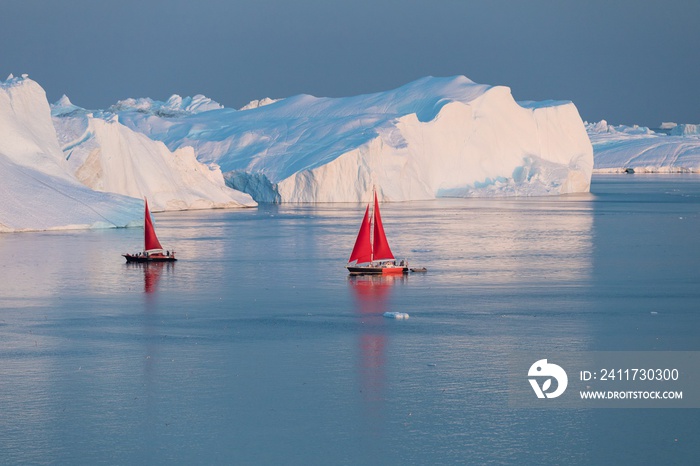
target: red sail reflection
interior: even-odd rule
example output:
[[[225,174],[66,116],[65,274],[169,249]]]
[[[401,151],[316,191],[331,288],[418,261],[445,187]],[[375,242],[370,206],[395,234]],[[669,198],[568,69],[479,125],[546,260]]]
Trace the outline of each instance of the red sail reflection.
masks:
[[[385,351],[387,343],[387,338],[383,331],[385,323],[383,314],[388,311],[388,305],[391,289],[403,277],[363,275],[365,276],[350,276],[348,282],[356,301],[357,307],[357,312],[361,319],[363,330],[360,335],[359,345],[360,349],[360,386],[364,399],[371,404],[382,401],[384,397],[385,375]],[[371,410],[377,410],[377,406],[371,406]]]
[[[151,294],[157,291],[159,282],[163,273],[163,269],[167,269],[169,271],[174,267],[174,263],[154,262],[150,262],[140,263],[133,262],[124,264],[126,267],[136,269],[141,269],[143,272],[144,293]]]
[[[162,273],[164,264],[162,263],[144,263],[144,293],[153,293],[156,289]]]

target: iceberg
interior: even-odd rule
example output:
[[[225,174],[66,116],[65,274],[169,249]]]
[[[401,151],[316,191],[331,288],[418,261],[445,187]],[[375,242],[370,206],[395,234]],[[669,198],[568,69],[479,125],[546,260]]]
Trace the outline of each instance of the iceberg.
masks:
[[[670,135],[677,136],[700,135],[700,124],[680,124],[682,125],[677,125],[670,130]]]
[[[142,206],[139,200],[114,194],[96,192],[80,184],[70,173],[58,142],[44,90],[25,75],[18,78],[11,76],[5,81],[0,81],[0,174],[2,181],[0,185],[0,232],[87,228],[121,227],[142,221]]]
[[[116,113],[105,111],[90,112],[73,104],[65,95],[50,108],[43,88],[23,74],[19,79],[11,75],[6,81],[0,81],[0,168],[3,181],[0,189],[4,202],[0,209],[0,228],[1,232],[77,228],[123,227],[142,223],[142,200],[134,198],[149,197],[154,211],[256,206],[255,201],[247,194],[232,189],[226,185],[222,172],[216,164],[198,162],[192,148],[184,147],[172,152],[161,142],[155,141],[120,124]],[[222,108],[219,104],[201,95],[190,98],[173,97],[163,104],[147,99],[122,101],[122,107],[134,112],[144,109],[162,116],[173,117],[203,113]]]
[[[187,97],[183,98],[178,95],[173,95],[165,102],[155,101],[149,98],[127,99],[119,102],[111,108],[116,111],[125,111],[132,110],[153,113],[165,117],[172,117],[209,111],[223,108],[222,105],[202,95],[197,95],[193,97]]]
[[[8,201],[0,209],[0,231],[117,226],[125,226],[140,219],[140,198],[149,197],[153,211],[254,206],[258,202],[365,202],[375,186],[382,201],[422,200],[443,196],[488,196],[561,194],[588,190],[593,166],[593,150],[575,105],[569,101],[515,102],[508,87],[478,84],[462,76],[447,78],[427,77],[390,91],[344,98],[320,98],[308,95],[253,101],[240,110],[227,108],[203,95],[188,97],[173,96],[163,103],[149,98],[125,99],[106,110],[89,111],[73,104],[65,95],[50,108],[43,89],[25,75],[0,82],[0,164],[5,182],[0,189]],[[695,128],[683,127],[684,134],[694,135]]]
[[[409,318],[409,314],[401,312],[387,312],[383,313],[383,317],[401,320],[404,320]]]
[[[257,202],[365,202],[375,186],[382,201],[422,200],[443,196],[484,196],[560,194],[589,191],[593,162],[593,149],[574,103],[561,101],[515,102],[508,87],[477,84],[463,76],[448,78],[427,77],[390,91],[344,98],[320,98],[308,95],[300,95],[279,100],[266,99],[254,101],[242,110],[223,108],[165,114],[162,110],[167,104],[143,99],[123,101],[111,108],[122,124],[165,144],[172,151],[192,146],[199,162],[219,164],[230,187],[249,193]]]
[[[638,173],[700,173],[700,135],[698,129],[700,125],[663,123],[661,129],[669,133],[654,131],[646,127],[618,125],[611,125],[603,120],[595,123],[585,123],[587,132],[593,146],[594,154],[594,172],[599,173],[622,173],[631,169]]]
[[[119,123],[117,114],[109,112],[91,112],[74,105],[65,96],[52,107],[53,121],[69,171],[82,183],[93,190],[116,193],[138,198],[147,197],[152,211],[164,211],[221,208],[248,207],[257,205],[249,195],[228,187],[218,166],[212,163],[206,164],[197,161],[192,147],[184,147],[171,152],[161,141],[154,141],[142,134],[134,131]],[[175,97],[157,108],[158,114],[177,115],[221,107],[200,95],[186,100]],[[132,108],[139,108],[151,104],[150,100],[134,101]]]

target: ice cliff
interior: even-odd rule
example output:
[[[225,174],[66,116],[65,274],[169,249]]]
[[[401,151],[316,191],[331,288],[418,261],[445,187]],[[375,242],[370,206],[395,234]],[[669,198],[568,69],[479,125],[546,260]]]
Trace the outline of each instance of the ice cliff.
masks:
[[[214,164],[205,164],[197,161],[192,147],[183,147],[172,152],[161,142],[153,140],[120,124],[117,115],[110,112],[92,112],[76,107],[65,97],[52,107],[53,120],[68,168],[80,182],[94,190],[117,193],[139,198],[147,197],[152,211],[222,208],[252,206],[256,204],[249,195],[227,187],[219,167]],[[193,106],[198,109],[212,107],[211,102],[198,96],[183,103],[182,99],[171,98],[166,105],[158,107],[158,113],[172,116],[191,111]]]
[[[78,228],[125,226],[134,221],[142,221],[142,204],[139,200],[109,193],[98,193],[79,183],[70,173],[59,145],[51,119],[50,109],[43,88],[25,76],[16,78],[11,76],[5,81],[0,81],[0,200],[0,232]]]
[[[645,127],[620,125],[614,126],[603,120],[596,123],[586,123],[586,128],[594,149],[595,159],[594,170],[600,173],[617,173],[632,169],[638,173],[671,173],[700,172],[700,135],[698,131],[699,125],[664,123],[658,132]]]
[[[227,187],[218,165],[198,162],[191,147],[171,152],[166,146],[120,124],[115,113],[101,111],[91,112],[74,105],[65,96],[51,108],[41,87],[25,75],[16,79],[12,74],[6,81],[0,81],[0,190],[3,202],[0,206],[0,232],[16,231],[123,226],[142,223],[143,197],[149,197],[152,211],[254,206],[256,204],[249,195]],[[150,99],[128,100],[130,109],[145,107],[161,116],[173,117],[223,108],[203,95],[184,99],[174,96],[166,102],[154,104]]]
[[[259,202],[353,202],[367,200],[374,185],[382,198],[393,201],[429,199],[441,196],[482,196],[558,194],[588,191],[593,163],[592,147],[576,107],[570,102],[515,102],[508,87],[477,84],[462,76],[449,78],[424,78],[391,91],[345,98],[319,98],[308,95],[300,95],[276,101],[268,100],[254,102],[240,111],[224,108],[195,109],[168,116],[162,112],[163,103],[144,100],[122,101],[111,108],[121,123],[167,145],[170,150],[191,146],[200,162],[219,164],[230,187],[250,193]]]

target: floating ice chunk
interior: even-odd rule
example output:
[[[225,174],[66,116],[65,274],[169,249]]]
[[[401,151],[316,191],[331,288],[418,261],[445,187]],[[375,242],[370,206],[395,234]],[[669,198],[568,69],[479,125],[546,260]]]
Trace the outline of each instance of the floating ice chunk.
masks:
[[[400,312],[386,312],[382,315],[387,318],[400,319],[407,319],[409,318],[409,314]]]

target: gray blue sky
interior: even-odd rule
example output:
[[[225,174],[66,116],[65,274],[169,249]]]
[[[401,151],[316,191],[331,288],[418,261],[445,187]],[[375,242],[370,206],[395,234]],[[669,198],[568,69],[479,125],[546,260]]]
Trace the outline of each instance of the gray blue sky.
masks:
[[[646,0],[313,0],[115,0],[0,0],[0,80],[10,74],[26,73],[44,87],[51,102],[66,93],[77,106],[102,109],[126,97],[149,97],[163,101],[172,94],[188,95],[203,94],[234,109],[261,97],[286,97],[304,92],[318,96],[344,96],[392,89],[423,76],[465,75],[476,82],[509,86],[517,100],[572,99],[585,120],[656,126],[662,121],[700,124],[700,0],[654,2]]]

